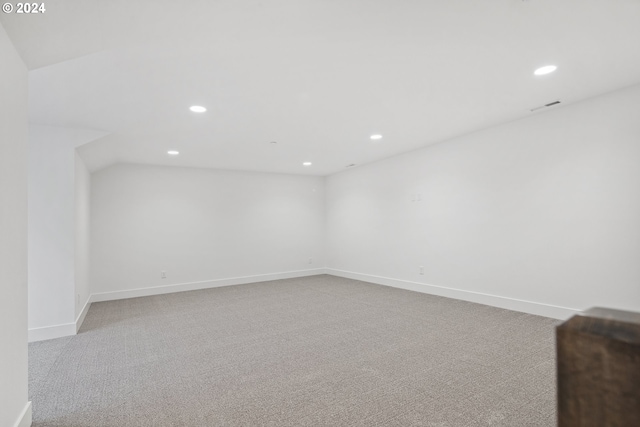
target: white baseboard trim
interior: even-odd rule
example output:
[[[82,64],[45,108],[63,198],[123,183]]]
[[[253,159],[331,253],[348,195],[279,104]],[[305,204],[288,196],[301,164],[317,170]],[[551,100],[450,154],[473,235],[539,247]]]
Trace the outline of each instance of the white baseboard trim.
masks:
[[[312,269],[268,274],[202,281],[128,290],[92,294],[87,301],[74,323],[70,323],[30,329],[28,331],[28,341],[33,342],[75,335],[83,323],[92,302],[98,302],[140,297],[194,290],[267,281],[274,280],[310,276],[322,274],[326,272],[324,268]]]
[[[75,324],[76,328],[76,333],[78,332],[83,323],[91,304],[91,296],[89,296],[82,310],[76,319]]]
[[[31,401],[28,401],[23,410],[21,414],[14,425],[14,427],[30,427],[32,424],[32,406]]]
[[[165,294],[179,292],[205,289],[219,287],[284,279],[310,276],[322,274],[326,272],[324,268],[319,268],[315,269],[303,270],[239,277],[193,282],[151,287],[109,292],[97,293],[91,295],[90,302],[99,302],[140,297]]]
[[[76,322],[71,323],[49,326],[37,328],[29,329],[28,332],[28,341],[31,342],[53,339],[76,334]]]
[[[326,274],[358,280],[409,290],[456,299],[502,308],[536,315],[565,320],[578,313],[580,310],[527,301],[487,294],[409,281],[328,268],[326,268]]]
[[[88,298],[82,310],[76,319],[74,323],[70,323],[37,328],[29,329],[28,332],[28,341],[33,342],[59,338],[66,336],[76,335],[84,320],[91,304],[91,298]]]

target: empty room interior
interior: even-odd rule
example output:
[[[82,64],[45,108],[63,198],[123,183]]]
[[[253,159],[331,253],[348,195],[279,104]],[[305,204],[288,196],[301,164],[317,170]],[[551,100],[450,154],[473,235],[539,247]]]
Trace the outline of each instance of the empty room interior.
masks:
[[[593,306],[640,313],[640,0],[515,0],[479,1],[301,0],[137,1],[62,0],[40,3],[5,2],[0,18],[0,190],[2,204],[0,228],[0,427],[167,426],[467,426],[551,427],[557,425],[556,327]]]

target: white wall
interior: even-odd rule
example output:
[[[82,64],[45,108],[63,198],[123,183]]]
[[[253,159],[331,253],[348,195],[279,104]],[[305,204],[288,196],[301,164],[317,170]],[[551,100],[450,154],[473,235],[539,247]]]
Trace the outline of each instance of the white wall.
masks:
[[[338,274],[564,318],[572,312],[554,306],[580,310],[597,305],[640,311],[640,120],[640,85],[454,139],[446,142],[328,177],[326,189],[328,267]],[[419,266],[424,266],[424,275],[419,275]]]
[[[235,282],[227,279],[249,277],[248,281],[277,277],[280,273],[308,271],[323,266],[324,200],[323,178],[315,177],[188,168],[119,164],[94,173],[91,178],[91,286],[97,300],[158,293],[158,286],[169,286],[163,291],[175,291]],[[149,291],[134,293],[128,291],[141,288]],[[161,279],[161,271],[166,271],[167,279]],[[307,262],[313,257],[313,265]]]
[[[74,146],[65,138],[59,138],[55,128],[51,131],[49,127],[30,126],[29,147],[29,330],[72,323],[74,319],[74,235],[75,231],[74,218]]]
[[[0,425],[9,427],[18,426],[22,427],[31,425],[31,413],[27,390],[27,184],[27,71],[0,23],[0,118],[0,146],[2,150],[0,159],[0,252]]]
[[[76,295],[75,306],[75,318],[79,318],[83,314],[83,309],[88,303],[90,295],[90,279],[89,275],[90,267],[90,190],[90,173],[83,161],[77,153],[75,153],[75,265],[75,291]]]
[[[75,178],[76,164],[75,151],[76,147],[102,136],[105,132],[46,126],[29,125],[29,156],[28,231],[29,243],[28,258],[29,280],[29,337],[30,341],[54,338],[75,333],[77,313],[76,272],[76,255],[81,256],[76,249],[76,187]]]

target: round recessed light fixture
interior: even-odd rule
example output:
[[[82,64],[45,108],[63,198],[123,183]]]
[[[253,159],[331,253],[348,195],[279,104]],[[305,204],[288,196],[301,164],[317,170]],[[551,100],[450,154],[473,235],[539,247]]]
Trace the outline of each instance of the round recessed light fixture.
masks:
[[[553,72],[557,69],[557,66],[553,65],[548,65],[539,68],[534,71],[534,74],[538,76],[549,74]]]
[[[179,151],[173,150],[171,150],[167,152],[167,154],[175,156],[175,155],[179,155]]]
[[[205,112],[208,110],[204,107],[200,106],[191,106],[190,109],[192,112],[201,113]]]
[[[370,136],[370,139],[373,140],[378,140],[382,139],[382,135],[378,134],[374,134]]]
[[[313,164],[310,162],[305,162],[304,161],[303,166],[310,166]]]

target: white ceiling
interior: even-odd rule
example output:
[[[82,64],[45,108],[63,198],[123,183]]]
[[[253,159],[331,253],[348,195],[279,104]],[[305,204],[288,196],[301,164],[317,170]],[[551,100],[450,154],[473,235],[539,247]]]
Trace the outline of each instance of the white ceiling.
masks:
[[[1,14],[0,20],[30,70],[30,123],[106,131],[110,134],[80,148],[81,154],[92,171],[116,162],[129,162],[324,175],[341,171],[350,163],[362,164],[444,140],[468,132],[534,114],[530,109],[559,99],[566,104],[640,82],[640,0],[215,0],[168,1],[164,0],[60,0],[46,3],[46,13],[38,15]],[[533,77],[534,68],[555,63],[559,70],[549,76]],[[205,114],[192,114],[187,107],[201,104],[209,109]],[[368,140],[371,133],[382,133],[385,138],[376,142]],[[180,150],[180,156],[167,156],[168,149]],[[303,168],[302,161],[312,161],[314,166]]]

